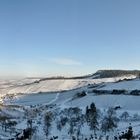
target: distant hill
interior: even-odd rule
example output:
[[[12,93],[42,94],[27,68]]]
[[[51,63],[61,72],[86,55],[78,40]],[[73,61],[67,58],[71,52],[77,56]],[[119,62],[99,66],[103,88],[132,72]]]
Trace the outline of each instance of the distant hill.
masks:
[[[49,80],[67,80],[74,79],[72,80],[77,79],[92,79],[107,78],[111,78],[115,77],[128,76],[132,75],[138,77],[140,77],[140,70],[98,70],[96,73],[87,75],[79,76],[71,77],[59,76],[51,77],[41,78],[41,77],[37,79],[40,79],[35,82],[39,82]],[[30,78],[28,79],[32,79],[34,78]]]
[[[129,75],[134,75],[138,77],[139,75],[140,77],[140,70],[101,70],[97,71],[94,75],[93,73],[93,77],[100,78],[106,78],[117,77]]]

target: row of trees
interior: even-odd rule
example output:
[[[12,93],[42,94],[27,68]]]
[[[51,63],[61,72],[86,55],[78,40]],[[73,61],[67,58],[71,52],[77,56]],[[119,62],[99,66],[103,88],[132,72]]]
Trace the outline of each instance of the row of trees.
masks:
[[[72,137],[72,136],[76,136],[78,140],[81,135],[82,137],[81,130],[84,125],[87,125],[91,131],[92,133],[93,131],[92,135],[96,136],[96,132],[99,130],[105,133],[106,133],[113,130],[113,129],[117,127],[117,124],[119,120],[116,116],[116,113],[114,109],[113,108],[109,108],[105,114],[101,114],[101,113],[96,107],[94,103],[90,104],[92,105],[86,107],[85,113],[83,113],[81,109],[76,107],[72,108],[67,108],[63,110],[54,112],[48,112],[45,117],[45,131],[47,136],[50,134],[52,121],[55,120],[57,125],[56,125],[58,130],[61,132],[66,125],[68,129],[67,134]]]

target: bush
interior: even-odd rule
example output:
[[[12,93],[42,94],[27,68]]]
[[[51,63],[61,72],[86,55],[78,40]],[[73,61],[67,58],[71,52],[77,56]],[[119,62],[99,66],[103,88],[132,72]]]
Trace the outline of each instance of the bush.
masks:
[[[84,91],[80,93],[77,93],[77,97],[83,97],[87,95],[85,91]]]
[[[127,92],[124,90],[113,90],[112,93],[113,94],[119,95],[120,94],[125,94]]]
[[[134,90],[130,92],[130,95],[136,95],[136,96],[140,95],[140,90]]]

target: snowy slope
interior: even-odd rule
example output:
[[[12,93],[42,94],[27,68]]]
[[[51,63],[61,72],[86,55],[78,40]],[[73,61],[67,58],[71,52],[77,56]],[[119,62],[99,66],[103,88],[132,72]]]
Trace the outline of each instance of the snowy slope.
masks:
[[[38,79],[28,79],[9,81],[5,81],[7,82],[1,81],[0,84],[0,89],[1,95],[4,94],[9,94],[26,93],[31,93],[48,92],[56,92],[66,90],[76,89],[77,88],[86,86],[90,84],[108,83],[109,82],[116,82],[120,80],[127,79],[133,79],[137,77],[133,75],[128,75],[130,76],[115,77],[111,78],[95,79],[90,79],[92,78],[86,79],[65,79],[49,80],[45,80],[38,82]]]
[[[92,95],[89,95],[85,96],[85,97],[73,100],[70,101],[65,104],[66,106],[70,106],[84,108],[88,105],[89,105],[93,102],[95,103],[98,108],[107,109],[110,107],[121,106],[121,107],[123,110],[140,111],[140,96],[134,96],[118,95],[104,95],[98,96]]]
[[[134,79],[136,80],[124,81],[116,83],[110,83],[106,84],[106,86],[100,89],[105,90],[111,90],[116,89],[120,90],[118,89],[132,90],[136,90],[136,89],[140,90],[140,79]]]
[[[33,126],[35,126],[37,130],[32,140],[36,138],[40,140],[46,139],[44,131],[44,118],[46,111],[50,111],[54,112],[57,111],[65,109],[63,108],[77,107],[81,108],[84,112],[87,105],[89,106],[93,101],[97,107],[102,113],[104,115],[106,110],[110,107],[120,106],[121,108],[117,110],[117,115],[120,116],[126,110],[130,115],[132,119],[135,113],[136,114],[140,115],[140,108],[139,110],[140,102],[140,96],[122,95],[111,95],[107,94],[103,95],[97,95],[94,93],[89,91],[94,89],[94,84],[104,85],[104,87],[100,88],[98,86],[98,90],[103,89],[103,90],[124,89],[129,90],[140,89],[140,79],[135,79],[134,80],[135,76],[131,75],[132,76],[126,76],[110,78],[98,79],[87,78],[85,79],[56,79],[44,80],[40,81],[40,79],[28,79],[9,81],[1,81],[0,84],[1,95],[6,95],[8,92],[7,98],[13,94],[14,94],[14,98],[4,99],[3,105],[15,105],[25,109],[29,109],[29,111],[35,110],[34,122]],[[26,128],[26,124],[27,120],[22,117],[22,112],[16,110],[14,111],[8,108],[3,110],[3,113],[21,117],[19,120],[19,124],[15,127],[20,128]],[[69,138],[63,135],[68,135],[67,134],[68,128],[60,133],[54,126],[56,125],[56,122],[53,122],[52,129],[52,135],[60,136],[58,140],[62,140],[62,136],[64,136],[64,140]],[[118,128],[120,132],[128,125],[128,121],[124,122],[120,122]],[[85,125],[83,128],[83,134],[88,137],[90,136],[91,132]],[[82,93],[80,92],[85,91],[86,95],[81,97],[77,97],[77,93]],[[135,122],[132,122],[133,127],[137,122],[139,125],[139,121]],[[128,81],[123,79],[133,79]],[[2,131],[0,134],[0,139],[1,137]],[[138,134],[137,130],[134,131]],[[58,92],[62,90],[64,92]],[[55,91],[57,93],[51,93]],[[22,93],[24,94],[17,94]]]

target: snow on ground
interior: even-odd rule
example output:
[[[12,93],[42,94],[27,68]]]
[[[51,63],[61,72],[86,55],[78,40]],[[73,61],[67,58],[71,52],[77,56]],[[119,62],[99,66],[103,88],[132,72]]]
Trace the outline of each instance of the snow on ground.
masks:
[[[105,87],[104,87],[100,89],[106,90],[111,90],[116,89],[120,90],[118,89],[132,90],[136,90],[136,89],[140,90],[140,79],[134,79],[136,80],[124,81],[116,83],[107,83]]]
[[[116,77],[112,78],[94,79],[88,78],[90,79],[66,79],[50,80],[46,80],[38,82],[39,79],[31,79],[15,80],[8,81],[4,82],[5,81],[0,81],[0,89],[1,95],[4,94],[11,94],[26,93],[30,94],[31,93],[48,92],[55,92],[59,91],[68,90],[79,88],[85,86],[89,84],[96,84],[110,82],[114,82],[125,79],[132,79],[136,78],[136,76],[130,75],[128,76]]]
[[[118,95],[96,95],[98,96],[94,95],[87,95],[87,96],[73,100],[70,101],[65,104],[65,105],[69,106],[85,108],[86,106],[92,104],[90,103],[94,102],[98,108],[102,108],[107,109],[110,107],[120,106],[123,110],[131,110],[140,111],[140,96],[134,96]]]
[[[10,104],[15,104],[25,106],[36,105],[41,104],[45,104],[50,103],[55,99],[57,94],[55,93],[49,93],[51,94],[47,93],[46,94],[44,93],[40,94],[34,94],[22,95],[18,98],[14,100],[11,101]],[[8,101],[4,102],[8,104],[10,102]]]
[[[70,101],[74,96],[76,93],[81,92],[84,90],[86,91],[87,89],[84,82],[88,82],[86,81],[82,81],[82,82],[84,86],[83,87],[68,91],[59,93],[48,93],[32,94],[28,94],[28,96],[25,95],[25,94],[18,96],[18,94],[17,93],[16,98],[11,101],[11,103],[22,105],[31,105],[44,104],[53,103],[60,104],[65,106],[67,105],[80,106],[78,107],[82,106],[84,107],[92,102],[95,102],[96,105],[100,107],[104,106],[105,108],[109,108],[107,107],[118,105],[125,109],[129,109],[133,110],[134,109],[139,110],[140,102],[140,96],[135,96],[115,95],[105,95],[95,96],[95,94],[89,93],[88,96]],[[140,80],[138,79],[134,79],[136,80],[125,81],[114,83],[107,83],[106,82],[105,87],[99,88],[102,89],[108,90],[119,89],[124,89],[129,90],[140,89]],[[48,89],[50,90],[52,88],[53,90],[57,88],[57,90],[61,88],[61,86],[60,85],[63,84],[64,84],[63,88],[67,89],[69,87],[70,88],[73,84],[75,86],[72,88],[76,88],[75,83],[77,83],[77,79],[76,82],[73,82],[73,80],[56,80],[55,81],[51,80],[52,81],[46,81],[51,83],[46,87],[52,86]],[[104,79],[99,79],[98,82],[96,80],[96,83],[99,83]],[[68,87],[67,82],[68,83],[71,81],[71,86],[69,85]],[[109,82],[109,79],[103,80]],[[58,86],[58,84],[60,87],[56,87],[54,86]],[[82,84],[80,83],[79,85],[81,86]],[[45,86],[44,84],[44,88],[46,88]],[[5,102],[9,102],[9,100]]]
[[[23,78],[25,79],[20,79],[6,80],[2,80],[1,78],[0,83],[0,88],[12,87],[13,86],[18,86],[26,84],[29,84],[34,82],[40,80],[39,78]]]
[[[139,108],[140,104],[140,96],[134,96],[128,95],[130,96],[122,95],[98,95],[98,96],[93,93],[91,93],[84,97],[72,100],[76,93],[80,92],[86,89],[86,86],[85,88],[81,88],[76,90],[73,90],[61,93],[48,93],[34,94],[22,95],[18,98],[14,100],[11,101],[10,104],[16,104],[26,106],[42,104],[50,104],[52,103],[57,104],[63,106],[72,106],[85,107],[91,103],[92,102],[94,102],[99,108],[104,107],[104,108],[108,108],[112,106],[120,106],[124,109],[133,110],[140,110]],[[9,101],[4,102],[7,103],[9,103]]]
[[[44,118],[46,111],[50,110],[53,111],[58,108],[62,109],[72,107],[78,107],[85,110],[86,106],[94,102],[98,109],[102,111],[106,110],[110,107],[120,106],[122,108],[116,112],[120,116],[124,111],[128,111],[132,117],[137,112],[140,116],[140,96],[122,95],[98,95],[98,96],[93,93],[88,93],[88,86],[95,84],[104,84],[105,86],[99,89],[109,90],[118,89],[122,89],[131,90],[140,89],[140,80],[136,79],[128,81],[124,81],[118,82],[120,80],[126,79],[131,79],[136,78],[132,76],[130,77],[119,77],[115,78],[95,79],[79,79],[73,80],[75,79],[67,80],[48,80],[42,81],[38,83],[35,79],[25,80],[27,79],[11,82],[9,84],[1,81],[0,86],[1,94],[5,95],[7,94],[14,94],[15,98],[10,98],[3,103],[8,104],[18,105],[29,108],[29,106],[34,105],[38,105],[33,109],[41,111],[36,115],[33,126],[37,127],[35,135],[33,137],[34,140],[42,140],[46,138],[44,131]],[[60,134],[53,125],[52,129],[53,129],[52,133],[60,136],[59,140],[62,140],[63,135],[67,135],[65,130]],[[26,128],[27,124],[27,120],[20,120],[21,122],[16,126],[18,129],[22,129]],[[123,129],[128,127],[129,122],[119,122],[119,132]],[[5,114],[9,114],[15,116],[21,113],[18,111],[11,112],[13,111],[8,109],[3,111]],[[135,132],[139,133],[138,131],[140,122],[132,122]],[[76,94],[83,91],[86,91],[87,95],[83,97],[77,97]],[[82,132],[89,136],[90,133],[85,125]],[[46,108],[46,105],[56,105],[52,108]],[[6,133],[0,132],[0,138]],[[22,93],[24,94],[17,94]]]

